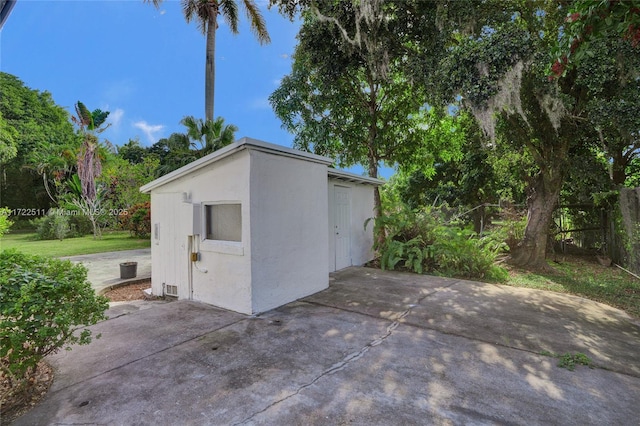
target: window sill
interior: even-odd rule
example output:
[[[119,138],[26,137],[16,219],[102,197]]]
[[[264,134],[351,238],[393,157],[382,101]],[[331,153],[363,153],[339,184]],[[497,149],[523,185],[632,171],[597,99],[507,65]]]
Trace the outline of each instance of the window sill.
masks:
[[[200,245],[200,250],[204,252],[211,252],[242,256],[244,255],[244,248],[241,242],[234,242],[211,240],[204,240]]]

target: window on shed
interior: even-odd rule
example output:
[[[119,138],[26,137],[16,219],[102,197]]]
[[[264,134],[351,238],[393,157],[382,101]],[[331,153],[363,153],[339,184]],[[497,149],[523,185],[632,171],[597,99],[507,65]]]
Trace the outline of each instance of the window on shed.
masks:
[[[241,204],[213,204],[209,205],[205,205],[206,240],[232,241],[237,242],[241,242],[242,228]]]

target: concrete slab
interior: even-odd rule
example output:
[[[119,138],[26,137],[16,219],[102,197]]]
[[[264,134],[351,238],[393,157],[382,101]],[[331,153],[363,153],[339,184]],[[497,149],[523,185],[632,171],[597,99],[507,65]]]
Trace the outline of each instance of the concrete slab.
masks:
[[[241,424],[394,425],[434,424],[439,425],[552,425],[603,425],[624,424],[637,416],[638,379],[601,370],[585,369],[573,372],[557,368],[551,359],[520,351],[408,326],[400,325],[389,337],[338,372],[326,375],[311,385],[247,419]]]
[[[309,301],[374,316],[396,320],[407,312],[400,322],[499,345],[538,353],[547,352],[563,354],[569,352],[581,352],[586,354],[600,367],[640,377],[640,327],[637,319],[632,318],[622,311],[606,305],[571,295],[438,277],[425,277],[414,274],[390,272],[367,268],[351,268],[334,274],[330,289],[309,297]]]
[[[130,250],[65,257],[60,258],[83,264],[88,269],[87,279],[98,294],[101,294],[108,290],[119,286],[151,279],[151,249],[144,249]],[[135,278],[129,279],[121,279],[119,264],[125,262],[137,262],[137,274]]]
[[[68,387],[92,377],[100,375],[167,349],[181,344],[219,328],[227,326],[244,318],[241,314],[218,309],[212,309],[207,305],[185,301],[178,303],[148,302],[147,307],[153,306],[153,309],[138,310],[136,316],[130,315],[113,316],[113,308],[106,312],[111,319],[99,323],[92,327],[93,334],[102,336],[90,345],[76,347],[71,351],[63,351],[55,356],[55,365],[73,364],[73,369],[59,369],[56,373],[56,379],[52,386],[51,391]]]
[[[540,355],[526,347],[530,340],[561,348],[567,334],[547,332],[546,321],[551,308],[569,312],[556,313],[557,327],[581,332],[569,335],[576,343],[585,335],[590,348],[617,360],[619,350],[640,349],[637,324],[620,312],[596,303],[585,312],[581,305],[566,305],[563,297],[556,300],[553,293],[523,295],[507,287],[488,288],[468,282],[356,268],[335,273],[329,290],[254,318],[189,301],[153,304],[147,309],[136,309],[135,305],[112,314],[112,318],[93,327],[104,336],[90,345],[49,357],[57,373],[54,385],[42,403],[16,421],[15,425],[82,424],[196,425],[223,424],[269,425],[274,424],[362,425],[415,424],[561,424],[566,425],[637,424],[640,377],[632,370],[616,372],[605,368],[578,367],[574,373],[557,367],[555,358]],[[509,332],[518,322],[527,325],[527,338],[509,346],[504,339],[491,339]],[[628,346],[608,345],[606,340],[628,341]],[[540,328],[534,326],[540,321],[527,315],[546,315]],[[485,331],[485,318],[496,331]]]
[[[571,295],[467,281],[460,281],[430,296],[407,316],[406,323],[504,346],[540,353],[544,351],[555,353],[580,352],[586,354],[600,367],[640,377],[640,328],[637,322],[622,311],[606,305]]]

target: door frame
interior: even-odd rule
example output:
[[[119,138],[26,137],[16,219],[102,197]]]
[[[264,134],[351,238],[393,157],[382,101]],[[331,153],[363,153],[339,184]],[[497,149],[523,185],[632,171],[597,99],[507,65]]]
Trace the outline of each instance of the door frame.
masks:
[[[333,187],[333,210],[332,214],[333,218],[333,238],[332,242],[334,251],[334,270],[338,270],[343,269],[352,265],[352,257],[351,253],[352,247],[351,223],[352,207],[352,195],[351,187],[335,184]],[[337,195],[340,190],[347,194],[348,202],[347,204],[348,208],[347,222],[343,224],[346,232],[346,237],[348,241],[348,258],[342,258],[339,262],[338,237],[338,199]]]

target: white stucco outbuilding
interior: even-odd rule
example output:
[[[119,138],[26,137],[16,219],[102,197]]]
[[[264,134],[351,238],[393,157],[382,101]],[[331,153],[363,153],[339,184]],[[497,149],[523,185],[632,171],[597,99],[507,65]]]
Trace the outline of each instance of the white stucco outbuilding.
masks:
[[[365,229],[364,222],[374,214],[374,190],[382,181],[329,168],[332,159],[248,138],[243,138],[234,143],[143,186],[140,191],[151,194],[152,252],[152,290],[154,295],[170,295],[203,302],[246,314],[253,314],[266,311],[327,288],[329,280],[329,273],[353,265],[360,265],[372,259],[373,232],[371,224]]]

